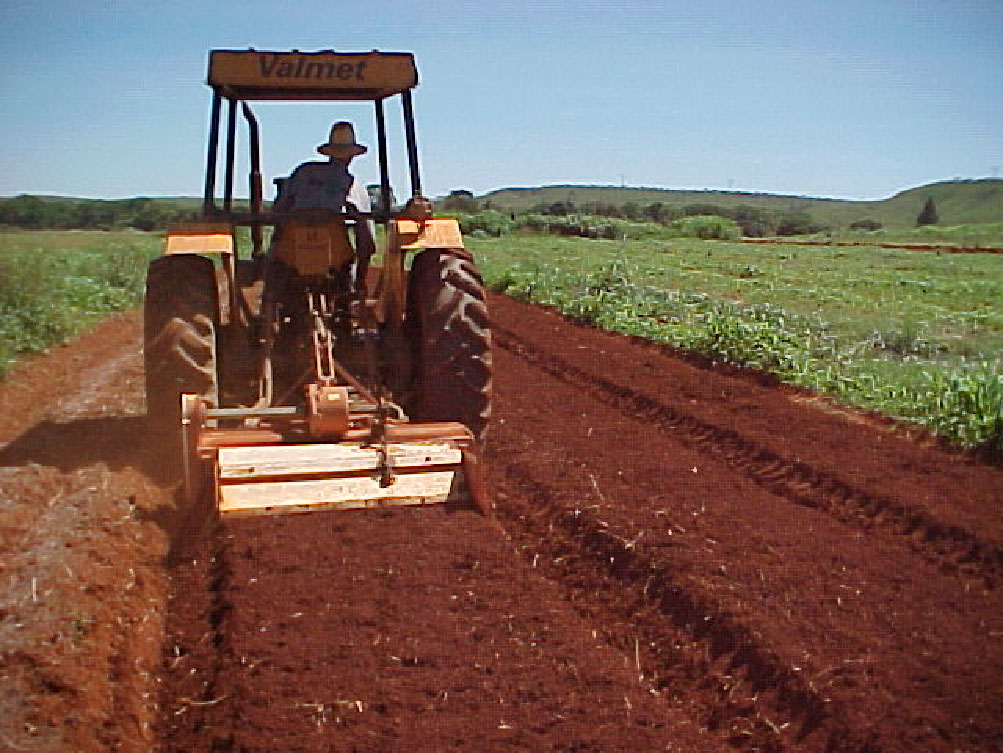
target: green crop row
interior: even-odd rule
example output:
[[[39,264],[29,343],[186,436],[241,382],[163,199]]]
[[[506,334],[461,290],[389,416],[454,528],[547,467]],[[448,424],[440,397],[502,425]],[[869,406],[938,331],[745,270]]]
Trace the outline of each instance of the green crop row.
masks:
[[[136,306],[142,299],[148,261],[160,250],[161,239],[155,235],[131,232],[40,232],[0,231],[0,379],[5,375],[18,357],[43,351],[80,333],[108,314]]]
[[[785,381],[835,398],[845,404],[920,425],[960,445],[1003,455],[1003,367],[997,347],[1003,324],[991,311],[993,296],[1003,294],[1003,275],[987,282],[980,267],[959,275],[957,267],[944,267],[926,289],[900,284],[904,264],[877,257],[867,263],[866,256],[880,251],[859,251],[838,270],[839,256],[825,251],[799,272],[772,266],[770,261],[791,253],[790,249],[764,247],[752,252],[713,242],[687,241],[668,249],[643,243],[610,243],[556,239],[544,243],[523,239],[516,241],[483,241],[473,244],[489,287],[520,299],[554,307],[576,320],[773,373]],[[929,255],[915,262],[923,265],[954,264],[958,261]],[[950,289],[943,301],[936,296],[937,285]],[[880,309],[884,327],[874,321],[874,309]],[[982,260],[982,264],[996,264],[1003,272],[1003,260]],[[860,266],[868,264],[871,272],[865,281]],[[747,264],[736,264],[735,255],[741,253]],[[812,281],[812,266],[819,272]]]

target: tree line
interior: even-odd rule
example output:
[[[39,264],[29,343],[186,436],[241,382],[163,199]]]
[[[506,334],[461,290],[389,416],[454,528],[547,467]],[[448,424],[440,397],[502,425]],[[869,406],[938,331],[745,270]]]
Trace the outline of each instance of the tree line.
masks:
[[[0,199],[0,224],[28,229],[92,229],[107,230],[129,228],[146,231],[166,229],[169,225],[198,219],[199,210],[182,206],[173,201],[145,197],[117,200],[65,199],[20,195],[10,199]],[[724,206],[711,203],[698,203],[681,206],[657,201],[646,205],[630,202],[619,204],[593,200],[579,203],[568,200],[535,205],[529,210],[530,214],[566,217],[579,214],[668,225],[683,218],[698,216],[716,216],[734,221],[746,237],[784,236],[816,233],[831,229],[813,218],[809,212],[795,209],[769,209],[750,205]],[[494,208],[489,200],[479,201],[469,190],[453,190],[439,205],[444,211],[474,214]],[[928,198],[917,218],[917,225],[938,223],[937,212],[932,198]],[[850,225],[852,229],[877,230],[882,224],[866,218]]]
[[[161,230],[172,224],[190,221],[200,216],[198,209],[186,209],[172,202],[147,198],[137,198],[118,200],[91,200],[46,198],[30,195],[20,195],[9,199],[0,199],[0,224],[28,229],[73,229],[106,230],[130,228],[146,231]]]
[[[807,211],[769,209],[750,205],[726,206],[710,203],[698,203],[681,206],[662,202],[654,202],[646,205],[630,202],[620,204],[594,200],[577,203],[571,200],[541,203],[530,208],[530,214],[564,217],[572,215],[585,215],[656,223],[666,225],[687,217],[714,216],[734,221],[745,237],[755,237],[809,234],[828,230],[828,226],[818,222]],[[442,208],[447,211],[475,213],[482,210],[492,208],[490,200],[479,201],[468,190],[454,190],[442,201]]]

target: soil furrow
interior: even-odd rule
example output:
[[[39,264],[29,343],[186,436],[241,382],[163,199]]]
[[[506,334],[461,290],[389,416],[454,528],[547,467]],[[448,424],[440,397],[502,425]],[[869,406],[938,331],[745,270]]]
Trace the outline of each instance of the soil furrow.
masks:
[[[638,667],[649,684],[687,706],[699,723],[724,734],[736,748],[768,750],[803,741],[829,717],[827,736],[830,744],[838,741],[840,749],[855,749],[845,724],[833,719],[826,700],[803,678],[786,666],[747,629],[707,596],[693,591],[685,580],[674,579],[671,566],[645,545],[616,536],[594,511],[560,503],[562,492],[530,476],[521,466],[496,458],[495,465],[503,521],[532,563],[564,587],[584,619],[601,626],[609,641],[628,652],[633,638]],[[629,625],[629,634],[614,632]]]
[[[502,327],[495,327],[494,343],[565,383],[583,390],[619,409],[630,411],[640,422],[672,432],[678,440],[726,463],[772,493],[797,504],[825,511],[844,523],[870,532],[878,530],[906,539],[911,547],[931,562],[983,580],[992,588],[1003,571],[1003,546],[981,539],[977,534],[938,520],[922,509],[868,492],[805,463],[782,457],[732,430],[709,424],[629,387],[573,365],[552,353],[542,352],[529,341]]]
[[[720,453],[707,453],[682,432],[642,416],[624,400],[611,400],[580,375],[594,374],[608,381],[629,377],[637,392],[684,414],[717,413],[706,425],[726,428],[777,454],[770,443],[778,427],[809,426],[825,447],[800,437],[804,464],[816,469],[820,451],[846,460],[863,475],[875,469],[868,450],[882,440],[877,429],[824,416],[790,401],[781,389],[753,385],[741,398],[706,404],[693,398],[702,392],[719,398],[746,386],[746,377],[696,368],[628,340],[570,324],[551,313],[502,301],[493,303],[504,329],[573,368],[554,375],[501,346],[496,353],[496,403],[487,466],[504,469],[496,484],[516,489],[498,504],[510,531],[518,538],[524,507],[518,479],[525,478],[545,490],[532,498],[541,520],[536,536],[561,535],[560,514],[589,514],[606,534],[599,541],[612,541],[657,563],[686,601],[700,605],[708,615],[727,615],[734,640],[750,635],[757,654],[765,658],[779,687],[798,688],[787,677],[800,678],[826,706],[818,728],[799,741],[780,737],[798,750],[975,750],[1000,737],[997,695],[1003,653],[989,637],[1001,633],[1003,612],[997,591],[915,551],[907,539],[872,527],[847,525],[831,513],[772,492]],[[931,486],[945,485],[945,474],[997,484],[998,472],[978,465],[965,465],[896,438],[888,443],[907,463],[920,456],[932,462],[920,471],[898,469],[892,478],[856,484],[870,496],[897,500],[929,466],[948,469],[923,481]],[[688,687],[682,692],[696,708],[715,710],[731,724],[736,721],[710,679],[706,688]],[[936,499],[920,499],[936,519],[977,518],[978,505],[958,495],[966,509],[956,517]],[[798,723],[788,706],[768,697],[759,711],[775,725],[774,717]],[[567,591],[577,582],[583,592],[598,590],[584,565],[561,581]],[[640,596],[656,584],[638,580],[625,590],[641,615],[647,603]],[[992,499],[991,487],[958,485],[957,493]],[[996,531],[993,506],[983,506],[981,531]],[[578,557],[583,544],[549,558]],[[542,537],[535,553],[549,552]]]
[[[170,732],[167,750],[220,750],[484,750],[665,749],[720,750],[717,738],[704,732],[637,680],[629,660],[596,638],[564,602],[559,590],[520,561],[490,522],[472,513],[426,509],[227,522],[220,533],[225,540],[211,579],[208,609],[219,645],[202,660],[218,663],[197,702],[188,701],[183,719]]]

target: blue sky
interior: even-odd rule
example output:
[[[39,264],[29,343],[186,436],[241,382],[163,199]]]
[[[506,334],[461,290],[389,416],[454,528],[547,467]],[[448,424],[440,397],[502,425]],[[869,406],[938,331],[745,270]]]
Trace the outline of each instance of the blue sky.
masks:
[[[209,91],[204,82],[209,48],[398,50],[415,51],[422,82],[415,99],[425,192],[433,196],[461,187],[480,193],[499,187],[568,183],[723,189],[874,199],[935,180],[992,176],[1003,169],[1003,3],[998,0],[864,0],[777,2],[726,0],[647,2],[442,2],[339,1],[259,2],[76,0],[3,0],[0,4],[0,196],[27,192],[97,197],[199,195],[202,185]],[[263,125],[265,183],[312,157],[334,119],[353,119],[363,140],[373,143],[370,105],[282,105],[255,106]],[[378,175],[372,154],[352,166],[367,183]],[[392,153],[396,193],[406,193],[402,154]]]

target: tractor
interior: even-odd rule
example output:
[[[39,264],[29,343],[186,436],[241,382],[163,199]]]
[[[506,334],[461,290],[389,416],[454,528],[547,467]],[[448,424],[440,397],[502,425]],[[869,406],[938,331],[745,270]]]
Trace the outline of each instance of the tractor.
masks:
[[[491,410],[491,331],[483,283],[454,219],[433,217],[433,204],[422,194],[412,95],[419,80],[413,54],[376,51],[361,53],[247,50],[214,50],[209,55],[208,82],[212,92],[204,191],[199,221],[168,229],[164,254],[150,262],[146,285],[144,347],[148,419],[154,430],[176,438],[188,500],[209,498],[220,517],[466,502],[491,515],[478,464]],[[263,197],[259,124],[250,104],[262,101],[373,102],[380,183],[370,212],[352,205],[304,210],[280,210],[284,179],[277,178],[278,200],[268,207]],[[401,99],[411,197],[395,208],[390,180],[385,102]],[[235,200],[234,190],[239,120],[247,133],[248,198]],[[377,246],[374,265],[351,244],[362,223],[370,223]]]

